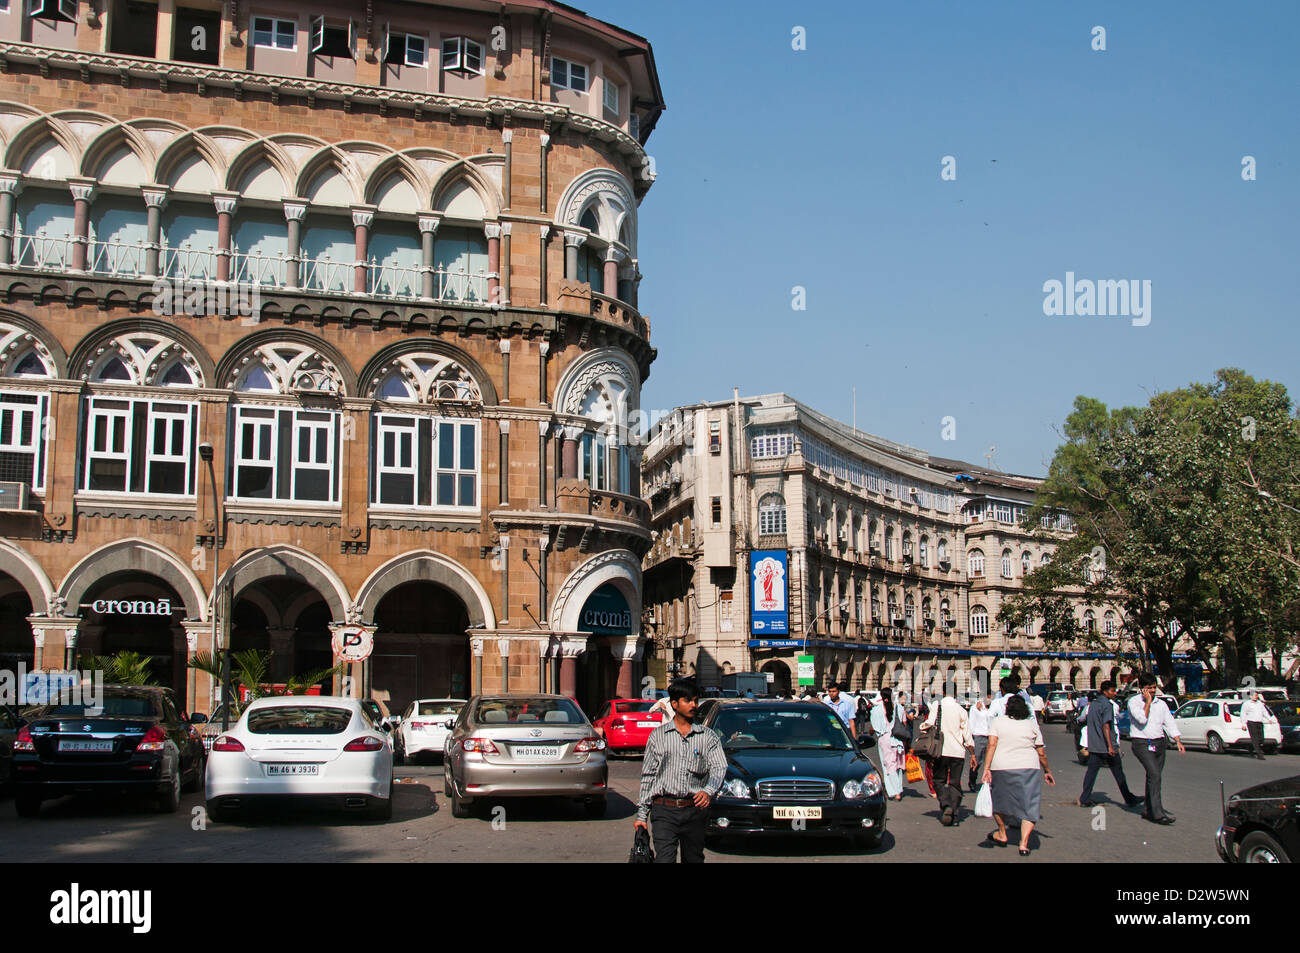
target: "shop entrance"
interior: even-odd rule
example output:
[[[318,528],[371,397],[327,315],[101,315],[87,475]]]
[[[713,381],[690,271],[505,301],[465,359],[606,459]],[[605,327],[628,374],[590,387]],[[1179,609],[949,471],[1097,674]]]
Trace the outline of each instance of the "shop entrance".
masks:
[[[469,623],[467,609],[458,595],[434,582],[419,580],[401,584],[388,591],[378,602],[374,616],[376,628],[374,649],[369,662],[371,697],[384,701],[392,714],[398,715],[417,698],[468,698],[470,687],[470,655],[467,634]]]
[[[123,652],[133,652],[148,659],[148,670],[154,684],[173,689],[180,710],[187,710],[187,648],[182,620],[186,617],[185,603],[171,586],[157,577],[135,572],[121,572],[103,577],[86,590],[79,608],[81,620],[78,654],[80,661],[95,656],[109,658]]]

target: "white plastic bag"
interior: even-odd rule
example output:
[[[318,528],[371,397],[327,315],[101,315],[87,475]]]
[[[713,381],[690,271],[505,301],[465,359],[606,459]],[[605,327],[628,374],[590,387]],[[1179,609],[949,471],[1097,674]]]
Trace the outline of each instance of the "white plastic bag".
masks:
[[[975,815],[979,817],[993,817],[993,809],[990,783],[983,783],[980,788],[977,796],[975,808]]]
[[[1088,738],[1086,725],[1080,729],[1080,738],[1079,747],[1084,750],[1088,750]]]

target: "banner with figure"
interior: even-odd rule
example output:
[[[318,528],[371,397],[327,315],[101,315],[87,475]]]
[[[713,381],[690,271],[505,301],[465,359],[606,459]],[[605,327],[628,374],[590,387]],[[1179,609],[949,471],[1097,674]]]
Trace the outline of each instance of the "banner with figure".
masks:
[[[784,550],[750,552],[751,630],[754,635],[784,635],[789,633],[787,591],[788,552]]]

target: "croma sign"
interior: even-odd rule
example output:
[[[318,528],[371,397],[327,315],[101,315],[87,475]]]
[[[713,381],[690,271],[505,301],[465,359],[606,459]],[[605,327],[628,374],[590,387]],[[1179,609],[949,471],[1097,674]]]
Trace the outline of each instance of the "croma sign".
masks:
[[[166,616],[172,615],[174,610],[169,599],[164,598],[153,601],[139,600],[97,600],[89,605],[92,611],[101,614],[145,615]]]
[[[580,619],[580,630],[598,634],[630,635],[632,631],[632,619],[630,610],[624,597],[617,589],[609,585],[604,585],[595,591],[584,604]]]

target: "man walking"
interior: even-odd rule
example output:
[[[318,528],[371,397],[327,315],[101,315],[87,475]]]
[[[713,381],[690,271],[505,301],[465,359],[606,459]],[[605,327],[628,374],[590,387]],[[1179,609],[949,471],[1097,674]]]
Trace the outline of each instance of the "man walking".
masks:
[[[1251,690],[1247,701],[1241,706],[1241,717],[1246,723],[1255,757],[1262,761],[1265,757],[1263,747],[1265,722],[1269,719],[1270,713],[1261,699],[1257,691]]]
[[[1114,701],[1117,691],[1114,682],[1108,680],[1101,683],[1099,697],[1088,707],[1087,722],[1087,735],[1090,746],[1082,793],[1078,802],[1080,806],[1091,807],[1095,803],[1092,799],[1093,787],[1100,769],[1103,765],[1109,768],[1118,785],[1127,807],[1135,807],[1143,800],[1133,795],[1127,784],[1121,761]]]
[[[695,723],[697,704],[695,683],[678,679],[670,684],[667,695],[675,717],[654,730],[648,740],[644,757],[635,827],[646,828],[649,821],[658,863],[676,863],[679,845],[682,863],[703,863],[709,804],[720,790],[725,776],[726,762],[721,742],[716,734]]]
[[[959,823],[962,797],[961,780],[962,769],[973,753],[973,741],[966,712],[953,696],[945,695],[938,700],[922,727],[932,726],[938,723],[941,736],[940,756],[932,765],[933,786],[941,808],[941,823],[946,827]]]
[[[969,787],[972,792],[976,792],[984,772],[986,755],[992,718],[990,707],[992,703],[991,693],[977,699],[968,712],[968,721],[973,743],[973,754],[971,758],[971,771],[969,779]]]
[[[851,698],[841,693],[842,685],[833,682],[828,685],[827,696],[823,701],[829,707],[836,712],[855,739],[857,738],[856,723],[857,706]]]
[[[1145,790],[1146,807],[1143,817],[1155,823],[1168,825],[1175,823],[1175,817],[1164,810],[1161,795],[1162,774],[1168,745],[1167,737],[1173,739],[1180,754],[1185,754],[1180,733],[1168,706],[1158,695],[1158,685],[1154,674],[1143,672],[1138,677],[1139,693],[1131,698],[1128,705],[1131,726],[1130,735],[1134,753],[1144,769],[1146,776]],[[1095,745],[1089,730],[1089,745]]]

